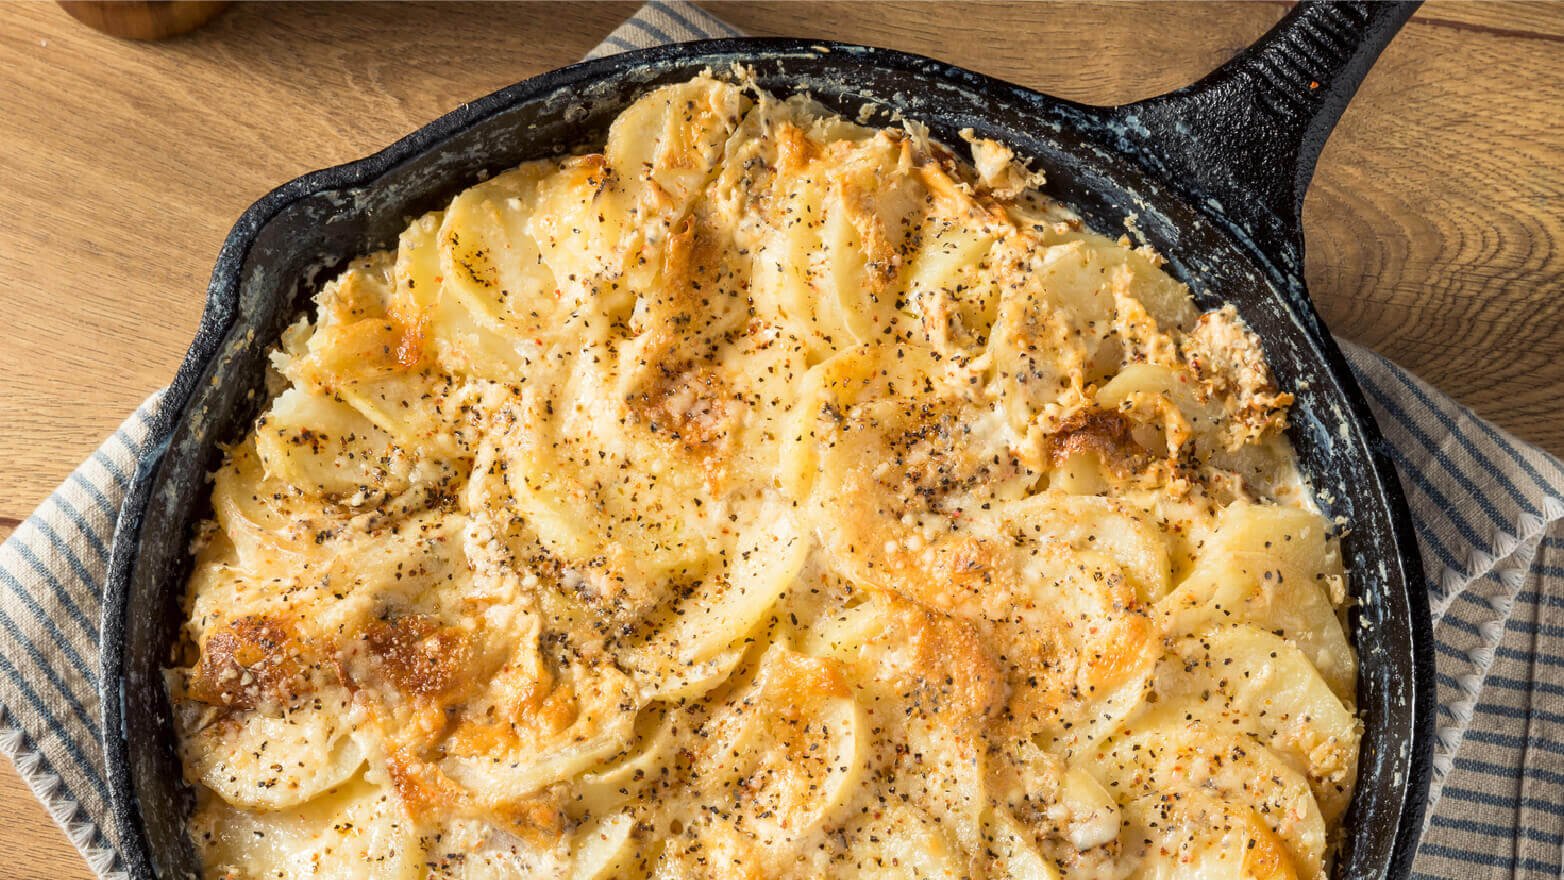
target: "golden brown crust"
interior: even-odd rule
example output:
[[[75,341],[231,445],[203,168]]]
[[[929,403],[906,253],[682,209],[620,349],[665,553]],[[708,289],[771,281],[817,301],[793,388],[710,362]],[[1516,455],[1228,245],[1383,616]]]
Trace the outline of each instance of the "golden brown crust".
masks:
[[[477,685],[469,679],[474,651],[466,632],[455,627],[441,625],[436,619],[423,615],[408,615],[385,620],[375,620],[365,627],[363,637],[375,670],[384,675],[395,688],[409,695],[427,698],[446,699],[459,697],[461,692]]]
[[[309,655],[288,618],[244,615],[213,631],[202,644],[199,661],[187,682],[186,691],[189,698],[212,706],[235,709],[254,709],[265,706],[281,707],[295,703],[311,691],[312,670],[319,662]]]

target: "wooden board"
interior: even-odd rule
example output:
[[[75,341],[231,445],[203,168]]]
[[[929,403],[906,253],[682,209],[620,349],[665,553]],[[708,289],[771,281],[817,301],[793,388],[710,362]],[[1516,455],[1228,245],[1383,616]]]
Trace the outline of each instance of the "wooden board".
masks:
[[[9,322],[0,355],[0,536],[14,527],[140,400],[171,377],[198,319],[210,264],[233,219],[268,189],[305,171],[361,157],[472,97],[578,58],[635,8],[631,3],[544,5],[239,5],[193,35],[154,45],[117,41],[82,27],[52,4],[4,5],[0,14],[0,311]],[[1564,453],[1559,387],[1564,380],[1564,201],[1564,139],[1555,120],[1564,101],[1564,5],[1431,3],[1384,55],[1328,146],[1306,207],[1310,287],[1334,330],[1383,351],[1522,436]],[[714,10],[751,33],[803,35],[883,45],[933,55],[1065,97],[1105,103],[1136,99],[1187,83],[1236,53],[1284,14],[1285,4],[1008,5],[713,3]],[[0,850],[10,878],[76,880],[88,872],[8,769],[0,777]]]

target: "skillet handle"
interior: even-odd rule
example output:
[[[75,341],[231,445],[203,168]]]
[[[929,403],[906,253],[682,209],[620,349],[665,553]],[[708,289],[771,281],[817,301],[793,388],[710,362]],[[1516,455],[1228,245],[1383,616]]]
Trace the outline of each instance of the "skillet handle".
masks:
[[[1162,96],[1112,109],[1110,119],[1143,163],[1169,183],[1185,191],[1204,210],[1241,227],[1274,267],[1297,278],[1302,275],[1302,207],[1305,192],[1327,137],[1380,53],[1421,2],[1323,2],[1304,0],[1253,45],[1197,83]]]

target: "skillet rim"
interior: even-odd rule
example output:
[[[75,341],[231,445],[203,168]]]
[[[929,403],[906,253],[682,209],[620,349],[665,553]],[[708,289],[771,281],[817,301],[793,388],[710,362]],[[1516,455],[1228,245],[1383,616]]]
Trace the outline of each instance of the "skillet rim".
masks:
[[[1412,703],[1405,777],[1401,782],[1396,826],[1384,877],[1409,876],[1429,790],[1434,732],[1433,635],[1420,552],[1407,499],[1380,428],[1348,363],[1308,296],[1304,279],[1259,249],[1243,225],[1205,206],[1200,196],[1163,177],[1140,148],[1110,135],[1114,109],[1080,104],[915,53],[843,42],[782,37],[730,37],[662,45],[584,61],[544,72],[468,102],[364,158],[310,172],[272,189],[243,212],[219,248],[197,333],[149,426],[148,438],[117,518],[103,599],[101,622],[100,698],[108,803],[122,850],[121,864],[136,880],[155,877],[131,765],[131,747],[125,735],[125,634],[132,577],[140,557],[140,535],[154,488],[159,486],[169,444],[177,429],[191,420],[189,408],[201,378],[210,370],[239,318],[240,285],[245,262],[261,231],[290,205],[324,193],[367,189],[398,167],[506,110],[574,84],[590,85],[631,76],[636,69],[664,60],[722,54],[772,59],[815,58],[836,52],[852,56],[857,64],[890,69],[925,79],[946,79],[986,96],[1028,104],[1058,116],[1110,156],[1134,165],[1148,180],[1170,188],[1171,197],[1208,222],[1264,272],[1266,283],[1298,324],[1363,442],[1351,457],[1363,458],[1381,486],[1374,500],[1383,507],[1396,547],[1378,559],[1395,564],[1409,615],[1405,622],[1414,678],[1407,692]],[[1299,268],[1303,251],[1301,220],[1294,231]],[[1061,128],[1061,120],[1038,119],[1038,124]]]

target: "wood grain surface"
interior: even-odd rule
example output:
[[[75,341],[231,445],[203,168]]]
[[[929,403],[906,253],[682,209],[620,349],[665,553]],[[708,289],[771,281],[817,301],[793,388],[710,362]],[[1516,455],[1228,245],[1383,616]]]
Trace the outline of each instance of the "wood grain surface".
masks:
[[[9,532],[139,401],[170,378],[198,321],[209,265],[234,218],[267,190],[308,170],[359,158],[471,98],[578,58],[635,8],[627,3],[506,5],[237,5],[200,32],[161,43],[120,42],[77,24],[53,4],[0,5],[0,312],[8,324],[0,352],[0,535]],[[1381,350],[1515,433],[1563,453],[1564,287],[1564,4],[1430,2],[1385,53],[1327,147],[1305,209],[1311,292],[1335,332]],[[1286,11],[1286,3],[1239,4],[985,5],[846,3],[712,3],[709,7],[750,33],[813,36],[882,45],[933,55],[1058,95],[1097,103],[1139,99],[1192,81],[1248,44]],[[18,880],[75,880],[89,876],[84,865],[14,775],[0,772],[0,874]]]

